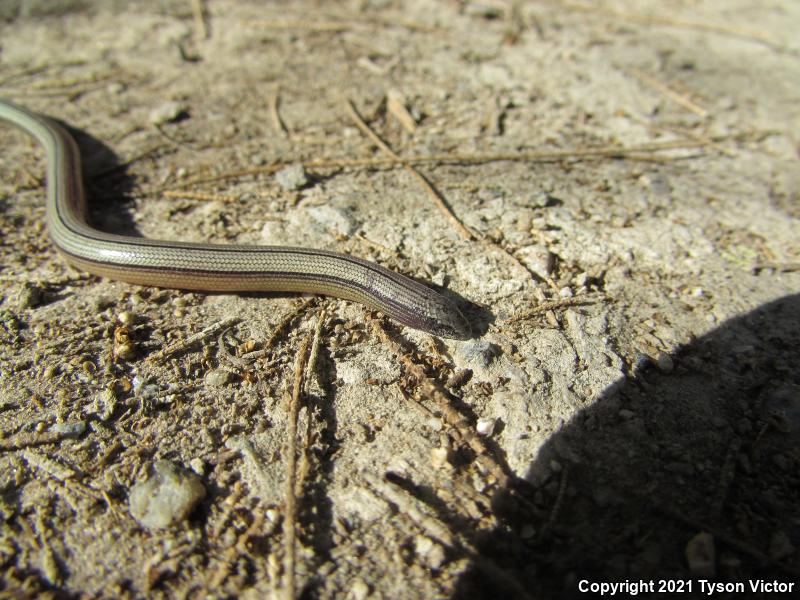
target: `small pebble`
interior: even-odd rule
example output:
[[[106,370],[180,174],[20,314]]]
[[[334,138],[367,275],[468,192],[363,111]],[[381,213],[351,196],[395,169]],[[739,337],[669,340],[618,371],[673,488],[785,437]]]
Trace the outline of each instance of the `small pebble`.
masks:
[[[470,341],[460,346],[457,351],[460,356],[469,364],[482,368],[488,367],[492,361],[499,353],[499,349],[496,345],[484,340]]]
[[[491,436],[494,431],[496,423],[496,419],[491,418],[489,419],[479,419],[476,426],[476,430],[479,435],[484,436]]]
[[[442,431],[443,427],[442,420],[437,417],[433,416],[425,421],[427,428],[434,432]]]
[[[270,523],[276,523],[281,519],[281,514],[279,510],[272,508],[265,510],[265,515]]]
[[[22,321],[14,314],[7,310],[0,310],[0,329],[5,329],[9,332],[15,333],[20,331],[22,328]]]
[[[351,583],[348,592],[348,598],[354,600],[366,600],[370,594],[370,587],[361,579],[357,579]]]
[[[417,554],[423,561],[426,566],[431,569],[436,570],[440,568],[444,562],[445,558],[444,550],[441,545],[437,543],[429,537],[418,535],[415,539],[415,549]]]
[[[308,207],[307,212],[308,216],[321,226],[327,231],[334,232],[340,236],[349,237],[355,232],[357,225],[349,211],[336,208],[326,204],[326,205]]]
[[[79,421],[75,422],[68,422],[56,423],[51,427],[51,431],[71,437],[78,437],[85,433],[87,426],[86,421]]]
[[[652,363],[652,359],[646,352],[639,351],[635,354],[633,362],[632,367],[634,371],[642,371],[648,368]]]
[[[14,287],[9,295],[8,302],[9,306],[17,310],[23,310],[39,306],[42,302],[43,298],[42,293],[42,289],[37,285],[29,283],[25,283],[21,285]]]
[[[206,467],[205,462],[202,458],[196,457],[189,462],[189,465],[193,472],[200,476],[204,476]]]
[[[519,258],[526,268],[541,278],[545,279],[551,276],[555,268],[556,262],[556,255],[544,246],[540,245],[533,245],[519,249],[518,254]]]
[[[221,387],[227,384],[231,378],[231,374],[227,370],[221,369],[214,369],[205,374],[204,379],[205,383],[213,387]]]
[[[126,87],[123,83],[119,82],[113,82],[106,87],[106,91],[111,95],[118,95],[125,91]]]
[[[501,10],[496,6],[489,3],[473,2],[465,2],[463,9],[464,13],[469,16],[480,17],[488,20],[500,18],[502,14]]]
[[[685,551],[686,558],[689,569],[693,574],[699,577],[711,578],[715,576],[715,549],[713,535],[707,532],[701,532],[696,535],[687,543]]]
[[[132,358],[136,355],[136,349],[134,345],[128,340],[124,340],[118,343],[115,343],[114,348],[114,353],[115,357],[124,360],[128,360]]]
[[[307,185],[309,180],[305,170],[302,164],[296,163],[286,166],[275,174],[275,180],[282,188],[288,191],[293,191],[301,189]]]
[[[206,491],[201,479],[196,475],[167,460],[160,460],[153,464],[147,481],[137,483],[130,489],[129,506],[131,514],[140,524],[149,529],[164,528],[179,523],[187,517],[198,502],[205,497]]]
[[[117,405],[117,396],[113,389],[107,389],[97,394],[95,398],[95,410],[103,421],[110,419],[113,415]]]
[[[150,124],[157,125],[178,121],[188,116],[188,110],[185,105],[175,102],[165,102],[151,111],[149,115]]]
[[[431,466],[437,469],[441,468],[448,464],[448,452],[447,448],[443,447],[437,447],[430,450],[430,454]]]

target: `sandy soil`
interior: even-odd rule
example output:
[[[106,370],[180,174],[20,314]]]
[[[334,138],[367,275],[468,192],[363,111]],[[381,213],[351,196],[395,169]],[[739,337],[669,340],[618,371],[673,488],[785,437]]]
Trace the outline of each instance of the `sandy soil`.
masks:
[[[641,580],[700,592],[704,581],[793,583],[799,578],[800,240],[800,59],[800,3],[706,0],[615,2],[240,2],[228,1],[0,2],[0,96],[53,116],[73,128],[82,150],[93,220],[100,229],[166,239],[311,246],[349,252],[447,288],[462,304],[477,333],[473,341],[443,341],[396,325],[350,302],[283,295],[208,295],[135,286],[76,273],[52,249],[43,226],[44,154],[26,135],[3,125],[0,134],[0,596],[386,598],[581,597],[583,585]],[[144,524],[131,514],[131,491],[163,459],[197,475],[206,495],[168,528]],[[348,101],[396,153],[414,163],[471,233],[470,240],[439,210],[420,182],[373,144],[353,120]],[[312,344],[296,405],[290,398],[302,346]],[[274,171],[305,163],[308,183],[290,186]]]

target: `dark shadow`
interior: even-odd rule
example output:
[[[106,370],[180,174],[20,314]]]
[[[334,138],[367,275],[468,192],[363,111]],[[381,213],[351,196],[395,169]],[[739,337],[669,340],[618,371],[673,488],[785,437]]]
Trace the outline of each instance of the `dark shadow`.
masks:
[[[465,317],[469,323],[472,329],[472,334],[471,339],[482,337],[488,330],[490,326],[495,320],[495,316],[488,310],[484,307],[474,303],[456,292],[445,287],[417,279],[417,281],[435,290],[453,302]]]
[[[77,142],[80,150],[84,184],[90,213],[90,221],[101,230],[112,230],[136,236],[141,235],[136,229],[126,202],[118,201],[129,199],[133,184],[133,179],[126,175],[113,151],[97,139],[54,118]],[[24,303],[30,306],[40,306],[59,301],[65,297],[64,283],[51,283],[43,281],[30,285],[31,299]],[[24,220],[22,216],[12,214],[6,217],[14,224],[21,226]],[[101,171],[115,173],[116,176],[100,178],[92,174]],[[10,210],[8,202],[4,201],[0,203],[0,212],[7,214]],[[42,190],[40,202],[44,205],[45,194]],[[3,122],[2,127],[11,126]]]
[[[90,224],[100,230],[118,234],[143,237],[136,226],[129,207],[135,187],[134,179],[128,174],[126,165],[120,162],[119,158],[109,146],[85,132],[55,119],[75,139],[80,151],[84,185]]]
[[[308,412],[306,418],[310,418],[320,426],[318,443],[313,443],[309,449],[310,461],[316,472],[312,475],[307,475],[305,479],[306,483],[301,497],[297,520],[304,525],[300,529],[300,539],[305,547],[314,547],[314,563],[310,568],[311,572],[317,570],[330,560],[331,552],[336,545],[332,535],[335,530],[333,504],[329,492],[329,486],[333,477],[334,459],[341,445],[336,408],[336,399],[338,392],[336,362],[332,357],[330,349],[323,344],[318,351],[316,371],[321,394],[309,393],[305,394],[305,404]],[[312,577],[307,582],[298,595],[299,598],[315,598],[322,581]]]
[[[654,593],[652,597],[701,597],[700,580],[744,583],[745,593],[716,596],[729,598],[771,596],[775,594],[750,592],[749,579],[797,583],[800,568],[800,484],[798,473],[800,430],[800,295],[790,295],[728,322],[679,351],[659,367],[647,364],[609,389],[592,406],[579,412],[543,446],[524,479],[513,483],[496,495],[493,510],[503,525],[489,532],[465,531],[460,521],[449,521],[478,548],[452,596],[457,599],[598,597],[598,593],[580,593],[579,582],[608,583],[643,580],[657,582],[692,580],[692,593]],[[702,553],[692,558],[695,572],[688,567],[687,548],[700,532],[711,533],[714,554],[703,571]]]

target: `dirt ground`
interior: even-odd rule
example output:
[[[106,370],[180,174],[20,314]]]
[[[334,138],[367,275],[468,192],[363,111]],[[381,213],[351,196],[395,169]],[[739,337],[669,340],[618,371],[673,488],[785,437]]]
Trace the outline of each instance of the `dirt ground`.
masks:
[[[720,597],[778,597],[800,582],[800,235],[800,3],[729,0],[476,2],[364,0],[329,2],[142,1],[135,2],[0,1],[0,95],[69,125],[81,147],[93,223],[100,229],[163,239],[310,246],[348,252],[448,289],[471,322],[476,336],[468,341],[441,340],[400,326],[352,302],[286,294],[212,295],[140,287],[79,273],[66,265],[48,241],[44,223],[44,153],[26,134],[0,123],[0,597],[558,598],[597,595],[601,584],[634,585],[656,597],[700,595],[714,582]],[[177,490],[135,492],[165,459],[178,467]],[[169,523],[162,527],[142,516],[137,498],[162,505]],[[366,136],[364,124],[402,158],[392,157]],[[439,208],[412,165],[451,210]]]

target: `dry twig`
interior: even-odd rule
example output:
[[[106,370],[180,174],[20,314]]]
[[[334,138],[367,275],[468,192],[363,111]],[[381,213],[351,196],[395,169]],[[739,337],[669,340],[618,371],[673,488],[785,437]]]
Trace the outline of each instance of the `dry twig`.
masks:
[[[174,184],[175,188],[180,189],[194,185],[234,179],[241,177],[271,174],[290,164],[302,164],[306,169],[381,168],[397,168],[405,165],[444,164],[474,165],[495,162],[513,162],[546,163],[567,161],[598,160],[606,158],[623,159],[634,157],[639,161],[644,155],[672,150],[688,149],[705,147],[726,140],[725,135],[713,138],[690,140],[676,140],[628,146],[580,147],[570,149],[472,154],[448,153],[402,157],[379,157],[352,159],[330,158],[311,160],[286,159],[264,166],[231,171],[215,175],[198,177]],[[148,193],[162,192],[164,188],[148,190]]]
[[[183,350],[204,339],[215,335],[227,329],[240,322],[241,318],[231,317],[213,324],[196,333],[174,343],[149,356],[146,360],[151,363],[156,362]]]
[[[275,90],[268,97],[270,117],[274,128],[282,137],[287,138],[289,137],[289,131],[282,119],[279,110],[279,91]]]
[[[699,22],[658,15],[651,15],[611,9],[600,6],[569,1],[558,1],[558,5],[569,10],[592,13],[620,19],[626,21],[650,26],[657,25],[689,29],[739,37],[771,45],[776,45],[774,39],[766,33],[742,27]]]
[[[496,460],[483,441],[466,420],[452,405],[447,392],[438,382],[427,376],[423,367],[412,360],[403,350],[399,343],[392,338],[379,320],[372,320],[373,329],[404,367],[409,374],[413,376],[419,386],[422,393],[435,402],[446,422],[456,431],[459,438],[475,452],[477,462],[488,472],[492,475],[496,484],[502,487],[506,487],[511,478],[502,465]]]
[[[289,406],[289,417],[287,429],[288,442],[287,471],[285,494],[284,542],[285,546],[284,597],[288,600],[294,600],[295,596],[296,523],[297,501],[296,491],[297,433],[297,423],[301,400],[301,394],[303,386],[303,376],[308,358],[308,350],[313,336],[309,335],[302,342],[296,358],[293,385]]]
[[[196,34],[197,39],[203,40],[208,39],[208,29],[206,21],[206,12],[203,0],[191,0],[191,5]]]
[[[695,103],[686,95],[677,92],[650,75],[638,69],[633,69],[628,71],[643,82],[671,100],[702,118],[704,118],[708,115],[708,111]]]
[[[593,304],[600,301],[601,299],[582,296],[560,299],[542,303],[531,309],[513,316],[506,321],[508,323],[513,323],[531,318],[548,312],[552,310],[573,306],[588,305]]]
[[[400,162],[404,169],[416,179],[423,187],[441,212],[450,222],[464,239],[475,239],[475,237],[454,214],[444,199],[426,178],[409,163],[396,154],[364,121],[358,113],[352,102],[348,100],[346,104],[348,112],[356,125],[375,145],[391,158]]]

